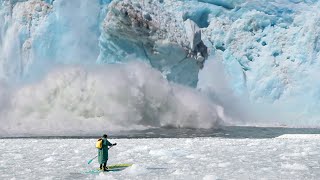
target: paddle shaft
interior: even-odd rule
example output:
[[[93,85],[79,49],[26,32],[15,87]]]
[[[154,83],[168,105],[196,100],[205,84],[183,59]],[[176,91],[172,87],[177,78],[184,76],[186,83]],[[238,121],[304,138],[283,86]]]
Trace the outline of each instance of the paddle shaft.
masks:
[[[88,161],[88,164],[90,164],[94,159],[98,157],[98,155],[95,156],[95,157]],[[113,146],[111,146],[107,149],[109,149]]]
[[[90,164],[94,159],[98,157],[98,155],[95,156],[95,157],[88,161],[88,164]]]

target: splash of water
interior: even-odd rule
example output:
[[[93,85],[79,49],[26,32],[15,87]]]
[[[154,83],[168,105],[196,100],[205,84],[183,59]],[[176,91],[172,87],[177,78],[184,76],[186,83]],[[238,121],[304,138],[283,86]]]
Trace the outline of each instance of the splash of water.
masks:
[[[6,105],[7,109],[5,113],[5,117],[0,120],[2,125],[0,130],[6,134],[27,134],[50,135],[74,135],[104,133],[107,129],[112,131],[120,130],[141,129],[151,127],[163,127],[167,126],[176,127],[209,128],[214,128],[218,123],[223,121],[225,117],[222,107],[214,103],[193,89],[168,82],[158,71],[145,64],[136,62],[132,62],[125,65],[116,65],[94,66],[86,68],[82,66],[66,66],[57,68],[49,73],[42,81],[17,88],[12,94]]]

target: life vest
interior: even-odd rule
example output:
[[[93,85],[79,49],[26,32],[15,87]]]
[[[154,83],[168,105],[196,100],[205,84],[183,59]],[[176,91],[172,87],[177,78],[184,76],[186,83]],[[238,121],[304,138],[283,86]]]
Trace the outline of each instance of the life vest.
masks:
[[[103,141],[101,138],[97,140],[96,144],[96,148],[101,149],[102,149],[102,145]]]

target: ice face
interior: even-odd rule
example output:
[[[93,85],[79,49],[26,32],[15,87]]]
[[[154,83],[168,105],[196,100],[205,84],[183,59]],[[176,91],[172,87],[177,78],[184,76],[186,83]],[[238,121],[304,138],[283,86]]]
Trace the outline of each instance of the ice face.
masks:
[[[314,93],[319,87],[318,82],[313,82],[318,76],[318,70],[319,64],[317,60],[319,55],[318,50],[318,41],[319,23],[317,12],[311,9],[318,7],[318,4],[312,5],[308,5],[310,8],[301,8],[306,4],[302,4],[299,8],[295,4],[287,5],[278,4],[277,8],[268,9],[263,12],[254,10],[243,13],[239,19],[231,20],[218,20],[211,21],[210,25],[207,29],[212,42],[217,42],[215,46],[223,51],[223,62],[230,77],[234,91],[240,95],[244,95],[248,94],[250,101],[263,104],[273,104],[273,107],[287,113],[284,119],[298,119],[302,117],[310,119],[308,123],[313,124],[317,124],[315,120],[311,120],[317,116],[314,110],[318,108],[319,96]],[[240,72],[239,65],[243,68]],[[280,111],[279,118],[283,115]],[[235,64],[234,59],[239,63]],[[307,15],[308,19],[304,19]]]
[[[111,1],[83,1],[79,2],[62,0],[50,1],[31,0],[29,1],[3,1],[0,15],[5,23],[1,27],[2,36],[1,41],[2,48],[1,58],[5,62],[1,64],[2,68],[2,79],[10,80],[24,78],[46,66],[50,66],[56,63],[70,64],[107,63],[122,62],[127,55],[133,54],[146,61],[161,71],[171,80],[195,87],[197,82],[197,75],[199,68],[203,66],[204,59],[208,57],[208,51],[201,39],[201,31],[197,31],[197,41],[191,42],[196,32],[185,30],[192,26],[199,26],[192,22],[185,24],[181,10],[177,18],[168,8],[172,3],[163,3],[156,1],[152,3],[140,3],[140,1],[115,1],[110,4]],[[190,69],[187,76],[183,73],[184,69]],[[7,59],[16,59],[16,63],[12,62]],[[21,61],[26,62],[21,65]]]
[[[320,85],[317,81],[319,66],[319,24],[318,1],[290,0],[283,1],[269,0],[255,0],[251,1],[239,0],[230,1],[212,0],[185,1],[171,0],[148,1],[130,0],[103,0],[97,1],[85,0],[81,1],[75,0],[18,0],[14,1],[0,0],[0,77],[2,94],[0,107],[4,107],[14,99],[18,99],[8,88],[23,89],[31,83],[45,83],[40,79],[49,76],[53,68],[73,65],[86,66],[119,63],[127,63],[127,59],[143,61],[159,71],[167,80],[196,88],[214,104],[222,106],[225,112],[242,122],[249,123],[264,123],[267,119],[274,124],[284,124],[298,126],[318,126],[320,98],[318,94]]]
[[[1,32],[0,37],[0,80],[15,80],[27,74],[29,66],[33,64],[33,60],[32,56],[31,51],[33,44],[33,36],[35,35],[38,28],[41,23],[45,22],[46,15],[51,11],[51,6],[41,1],[33,1],[21,2],[17,3],[16,1],[1,1],[0,17],[1,21],[0,28]]]
[[[154,67],[165,73],[168,79],[187,85],[195,86],[197,82],[197,75],[199,68],[202,68],[204,59],[208,57],[208,51],[201,38],[201,32],[197,24],[190,20],[183,19],[183,9],[187,8],[185,4],[180,2],[147,1],[129,0],[123,1],[114,1],[110,4],[108,13],[102,24],[102,34],[100,38],[100,44],[102,48],[98,61],[101,62],[122,62],[125,56],[129,54],[134,54],[144,59]],[[174,6],[181,6],[182,9],[176,9],[171,7]],[[188,68],[188,74],[184,73]]]

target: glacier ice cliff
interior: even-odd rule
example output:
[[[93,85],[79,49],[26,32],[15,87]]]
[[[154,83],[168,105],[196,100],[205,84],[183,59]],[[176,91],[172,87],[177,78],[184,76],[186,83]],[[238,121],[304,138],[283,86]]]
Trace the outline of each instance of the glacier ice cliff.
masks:
[[[215,0],[64,0],[0,0],[0,91],[1,119],[6,119],[7,125],[24,124],[22,112],[35,112],[43,115],[29,116],[35,119],[25,121],[34,122],[36,118],[52,123],[51,114],[58,114],[58,111],[44,111],[34,108],[52,102],[47,97],[61,96],[65,91],[77,91],[65,88],[53,91],[40,83],[48,83],[44,79],[54,79],[56,69],[61,69],[62,76],[57,76],[57,81],[61,81],[62,77],[69,76],[68,70],[72,72],[80,66],[85,69],[113,64],[126,64],[134,58],[151,66],[135,65],[145,70],[151,67],[159,71],[173,88],[178,83],[189,87],[180,86],[189,92],[190,87],[196,89],[194,97],[198,97],[198,93],[210,100],[213,108],[213,114],[217,114],[212,122],[224,121],[228,123],[285,125],[294,126],[319,126],[320,89],[320,85],[317,80],[319,76],[320,22],[318,9],[320,5],[317,0],[235,0],[229,1]],[[50,94],[42,96],[41,103],[26,102],[20,95],[29,85],[33,92],[42,91]],[[94,119],[99,113],[89,114],[95,110],[91,109],[79,114],[84,119]],[[108,89],[114,80],[105,78],[109,81],[97,81],[104,84],[101,88]],[[189,117],[195,117],[212,112],[208,110],[200,113],[194,113]],[[136,124],[141,124],[142,119],[152,119],[144,113],[136,113],[145,116]],[[164,121],[159,119],[150,125],[158,126]],[[67,118],[77,117],[74,113],[65,113]],[[117,81],[129,82],[122,75]],[[193,126],[187,123],[172,126]],[[149,80],[161,83],[158,78]],[[72,105],[72,112],[78,108]],[[104,70],[114,72],[109,67]],[[83,90],[84,95],[91,92]],[[113,101],[121,104],[125,101]],[[109,72],[105,76],[113,76]],[[150,74],[150,78],[158,77]],[[144,77],[149,74],[139,74]],[[52,81],[53,86],[59,86]],[[77,101],[67,101],[72,104]],[[65,65],[71,69],[64,69]],[[194,102],[201,102],[200,98]],[[127,72],[119,68],[123,73]],[[214,127],[214,123],[208,127]]]
[[[188,19],[184,23],[183,15],[183,11],[178,11],[172,8],[173,4],[162,2],[164,1],[139,1],[126,0],[122,1],[114,1],[110,4],[108,13],[102,25],[103,33],[101,37],[103,50],[99,57],[99,61],[120,61],[128,54],[133,53],[148,60],[152,66],[166,73],[168,79],[188,85],[195,86],[197,80],[198,66],[202,68],[204,59],[208,57],[208,51],[201,38],[201,32],[197,24]],[[188,76],[183,72],[188,68]],[[175,5],[184,6],[183,2]]]

